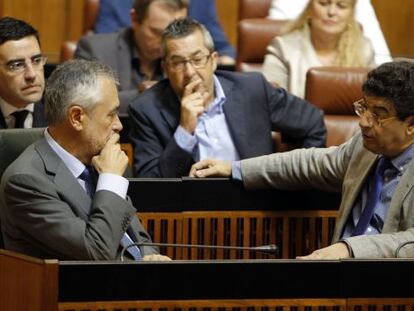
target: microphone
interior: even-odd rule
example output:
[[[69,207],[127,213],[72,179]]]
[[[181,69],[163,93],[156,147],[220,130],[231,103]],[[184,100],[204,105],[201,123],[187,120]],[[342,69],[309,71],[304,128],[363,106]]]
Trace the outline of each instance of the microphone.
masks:
[[[147,246],[170,247],[190,248],[205,249],[210,249],[239,250],[250,251],[262,253],[274,256],[279,256],[279,247],[273,244],[254,247],[227,246],[215,245],[208,245],[186,244],[163,243],[143,242],[135,242],[137,243],[132,243],[122,249],[121,253],[120,258],[123,263],[124,259],[124,254],[127,249],[133,246]]]
[[[414,241],[407,241],[405,242],[400,244],[395,251],[395,258],[399,258],[399,254],[402,248],[406,246],[406,245],[413,244],[414,244]]]

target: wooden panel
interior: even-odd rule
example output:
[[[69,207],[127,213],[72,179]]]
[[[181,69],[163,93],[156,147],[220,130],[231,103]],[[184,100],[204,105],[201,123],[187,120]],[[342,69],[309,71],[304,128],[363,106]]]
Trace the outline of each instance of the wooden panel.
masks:
[[[274,244],[278,245],[280,249],[280,258],[294,258],[299,255],[306,255],[318,248],[328,246],[331,240],[337,211],[200,211],[187,211],[180,213],[153,213],[141,212],[137,214],[156,243],[176,243],[227,246],[240,246],[247,247]],[[162,252],[174,259],[239,259],[272,258],[272,256],[255,252],[236,250],[210,249],[189,249],[175,250],[169,248],[166,253],[163,249]]]
[[[412,25],[412,21],[414,18],[414,0],[395,0],[391,1],[387,0],[371,0],[374,7],[385,37],[393,57],[399,57],[401,56],[414,58],[414,42],[412,39],[414,36],[414,28]]]
[[[229,41],[234,47],[236,47],[237,39],[237,32],[238,10],[238,0],[216,0],[216,5],[218,17],[220,22],[223,29],[226,34]]]
[[[190,300],[172,301],[136,301],[112,302],[59,303],[59,311],[108,311],[106,310],[128,311],[132,310],[137,311],[143,310],[150,311],[185,311],[183,310],[200,311],[209,310],[232,311],[236,310],[261,311],[266,310],[273,311],[297,311],[301,310],[312,311],[318,311],[322,310],[329,311],[346,311],[346,299],[265,299],[261,300],[245,299],[241,300],[200,300],[194,301]]]
[[[59,59],[60,50],[62,42],[68,40],[78,40],[81,34],[83,19],[83,0],[41,0],[37,1],[29,0],[1,0],[0,7],[1,16],[10,16],[27,21],[39,31],[41,42],[42,51],[48,58],[48,63],[57,63]]]
[[[40,260],[10,252],[4,250],[0,250],[0,291],[2,299],[0,299],[0,310],[20,310],[43,311],[52,311],[56,310],[58,291],[58,260]]]

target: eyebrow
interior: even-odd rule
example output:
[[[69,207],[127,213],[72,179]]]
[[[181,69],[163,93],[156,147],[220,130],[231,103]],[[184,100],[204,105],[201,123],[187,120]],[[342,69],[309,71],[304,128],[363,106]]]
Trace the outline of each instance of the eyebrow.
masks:
[[[203,53],[203,51],[202,50],[198,50],[190,54],[190,57],[194,56],[198,54]],[[178,58],[182,59],[186,58],[180,55],[173,55],[169,57],[172,59],[173,58]]]
[[[8,61],[7,63],[6,61],[6,65],[7,65],[17,62],[24,62],[25,60],[25,58],[16,58],[18,59],[13,59]],[[31,60],[38,57],[40,57],[43,55],[40,53],[38,54],[36,54],[30,57]]]

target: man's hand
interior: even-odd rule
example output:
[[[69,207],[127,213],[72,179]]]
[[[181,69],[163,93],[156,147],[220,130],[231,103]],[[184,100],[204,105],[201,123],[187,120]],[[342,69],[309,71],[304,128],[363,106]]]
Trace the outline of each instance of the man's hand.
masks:
[[[333,260],[350,258],[348,247],[345,242],[339,242],[324,248],[316,250],[309,255],[305,256],[301,256],[295,257],[298,259],[308,260],[321,259],[328,259]]]
[[[207,177],[211,176],[222,177],[227,177],[231,176],[232,170],[232,163],[228,161],[217,160],[213,159],[206,159],[192,165],[189,175],[191,177]]]
[[[122,151],[119,142],[120,134],[114,133],[107,142],[100,154],[92,158],[92,163],[98,173],[110,173],[122,176],[123,175],[128,164],[128,158],[124,151]]]
[[[146,255],[142,258],[144,262],[145,261],[171,261],[171,258],[168,258],[170,257],[159,254],[153,254],[151,255]]]
[[[191,82],[186,85],[183,94],[181,101],[181,105],[180,126],[184,128],[188,133],[193,134],[194,131],[197,125],[198,117],[204,112],[209,93],[205,91],[202,85],[202,80],[196,76]]]

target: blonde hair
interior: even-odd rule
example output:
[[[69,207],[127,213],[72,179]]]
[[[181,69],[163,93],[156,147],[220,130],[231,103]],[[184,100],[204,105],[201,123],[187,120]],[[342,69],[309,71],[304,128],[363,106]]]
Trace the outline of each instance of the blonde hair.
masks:
[[[335,59],[334,65],[347,67],[356,66],[354,67],[363,66],[367,66],[366,60],[362,56],[363,35],[362,32],[361,27],[354,17],[356,0],[353,0],[353,8],[352,17],[347,26],[340,36],[337,46],[337,55]],[[308,4],[298,18],[287,25],[283,32],[284,35],[295,30],[302,29],[308,24],[310,28],[310,13],[313,0],[309,0]]]

